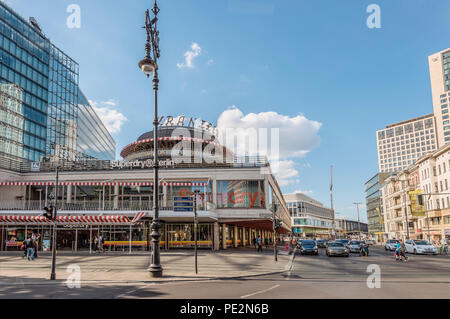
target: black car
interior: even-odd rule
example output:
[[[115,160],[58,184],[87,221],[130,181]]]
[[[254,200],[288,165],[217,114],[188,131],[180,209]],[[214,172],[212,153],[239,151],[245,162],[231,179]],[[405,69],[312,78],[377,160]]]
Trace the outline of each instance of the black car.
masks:
[[[313,240],[303,240],[300,249],[301,255],[310,254],[314,255],[318,255],[318,248],[316,242]]]
[[[317,246],[320,248],[326,248],[328,244],[328,240],[326,239],[321,239],[317,240]]]

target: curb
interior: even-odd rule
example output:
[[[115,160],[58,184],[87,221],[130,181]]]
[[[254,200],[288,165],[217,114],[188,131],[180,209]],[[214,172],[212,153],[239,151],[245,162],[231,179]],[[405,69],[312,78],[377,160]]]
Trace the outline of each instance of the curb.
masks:
[[[163,284],[175,282],[190,282],[209,281],[213,281],[220,280],[220,281],[241,279],[246,278],[251,278],[281,274],[290,271],[288,270],[284,270],[280,271],[270,272],[257,274],[236,276],[226,277],[202,277],[198,278],[194,277],[183,277],[179,279],[167,280],[101,280],[93,280],[81,281],[81,284],[105,284],[120,283],[124,284],[127,283],[156,284],[160,283]],[[65,284],[67,280],[55,280],[57,281],[35,282],[26,283],[24,282],[2,283],[0,281],[0,287],[17,286],[47,286]]]

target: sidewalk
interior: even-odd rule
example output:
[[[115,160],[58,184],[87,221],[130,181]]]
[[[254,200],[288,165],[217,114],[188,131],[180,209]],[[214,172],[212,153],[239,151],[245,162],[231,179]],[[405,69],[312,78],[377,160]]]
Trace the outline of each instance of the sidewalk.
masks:
[[[195,275],[194,262],[194,251],[177,251],[161,252],[161,264],[164,270],[164,278],[150,278],[148,269],[150,258],[150,254],[128,255],[67,255],[57,256],[56,282],[60,283],[73,274],[67,268],[72,265],[80,266],[82,283],[93,282],[157,282],[197,280],[225,279],[272,274],[286,271],[289,267],[290,256],[286,254],[280,254],[276,263],[271,251],[267,250],[262,253],[245,250],[229,250],[220,252],[198,251],[198,266],[199,274]],[[19,255],[0,255],[0,285],[23,284],[50,284],[49,278],[51,269],[51,255],[42,255],[34,261],[29,261]]]

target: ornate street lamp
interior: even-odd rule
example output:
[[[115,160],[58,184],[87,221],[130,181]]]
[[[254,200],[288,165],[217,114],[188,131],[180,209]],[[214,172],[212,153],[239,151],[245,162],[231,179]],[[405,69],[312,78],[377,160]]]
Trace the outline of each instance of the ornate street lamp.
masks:
[[[153,76],[154,104],[154,119],[153,123],[154,127],[154,181],[153,208],[154,216],[151,226],[152,250],[151,265],[150,263],[149,271],[152,277],[162,277],[163,271],[160,261],[160,239],[161,235],[160,231],[161,225],[159,219],[159,177],[158,173],[159,168],[158,155],[158,113],[157,94],[159,82],[157,61],[160,56],[159,41],[159,32],[157,28],[158,14],[159,10],[156,0],[152,9],[153,19],[150,19],[150,14],[149,10],[146,11],[145,22],[145,26],[147,37],[145,48],[145,58],[139,62],[139,67],[148,78]]]

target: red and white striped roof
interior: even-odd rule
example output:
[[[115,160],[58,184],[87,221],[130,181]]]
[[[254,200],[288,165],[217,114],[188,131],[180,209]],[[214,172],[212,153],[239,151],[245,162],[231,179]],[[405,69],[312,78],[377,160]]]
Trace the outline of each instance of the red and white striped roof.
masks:
[[[130,224],[130,219],[125,216],[58,216],[56,222],[58,224],[64,225],[77,224]],[[0,215],[0,223],[17,224],[52,224],[52,222],[42,216],[29,216],[7,215]]]
[[[118,185],[121,186],[152,186],[155,184],[152,182],[71,182],[66,181],[62,182],[58,182],[59,186],[112,186]],[[56,182],[25,182],[9,181],[4,182],[0,182],[0,186],[54,186]],[[207,182],[160,182],[160,186],[194,186],[203,187],[207,185]]]

